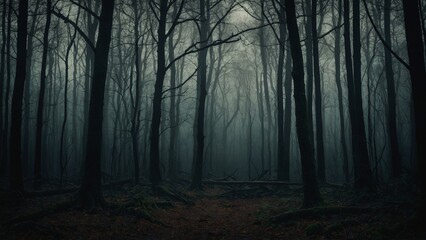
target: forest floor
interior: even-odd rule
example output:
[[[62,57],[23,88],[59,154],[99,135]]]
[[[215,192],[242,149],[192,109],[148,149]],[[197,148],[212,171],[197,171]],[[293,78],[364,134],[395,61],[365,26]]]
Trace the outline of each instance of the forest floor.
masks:
[[[0,239],[426,239],[425,220],[416,220],[416,204],[411,195],[390,192],[360,195],[344,189],[322,189],[324,204],[318,208],[301,211],[302,193],[298,188],[284,188],[260,186],[230,187],[206,187],[204,192],[192,192],[184,190],[166,190],[169,194],[154,194],[150,187],[134,186],[128,184],[115,189],[104,190],[104,196],[110,207],[92,212],[86,212],[73,208],[57,207],[73,198],[73,193],[43,197],[24,198],[18,203],[9,201],[3,196],[0,203]]]

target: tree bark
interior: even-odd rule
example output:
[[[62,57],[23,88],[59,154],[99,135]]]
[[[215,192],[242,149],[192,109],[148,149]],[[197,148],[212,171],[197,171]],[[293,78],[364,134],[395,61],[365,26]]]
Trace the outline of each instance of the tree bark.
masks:
[[[320,194],[316,177],[314,161],[314,152],[312,142],[311,143],[312,136],[310,135],[311,123],[308,119],[307,104],[306,102],[305,91],[303,61],[302,49],[301,49],[299,32],[297,24],[294,0],[286,0],[286,5],[287,26],[290,38],[291,53],[293,62],[293,69],[292,73],[294,85],[294,93],[296,112],[296,129],[298,134],[299,146],[301,158],[304,198],[303,207],[311,207],[317,205],[321,200]]]
[[[28,5],[28,0],[21,0],[19,4],[18,31],[17,44],[17,49],[16,66],[17,64],[16,71],[12,101],[11,114],[12,112],[11,121],[10,146],[10,186],[11,190],[22,191],[24,190],[22,171],[21,146],[22,110],[23,97],[26,74],[26,64],[27,42]]]
[[[426,156],[426,125],[424,124],[426,121],[426,113],[424,110],[424,104],[426,101],[426,80],[425,59],[423,55],[424,46],[422,41],[420,19],[418,1],[403,0],[403,4],[405,27],[407,46],[410,68],[411,83],[412,89],[412,94],[414,105],[414,115],[416,131],[417,159],[418,179],[419,185],[423,193],[423,200],[426,200],[426,166],[425,162]],[[426,208],[424,203],[423,206],[423,214],[426,214]]]
[[[44,30],[43,45],[42,61],[40,77],[40,87],[38,99],[37,115],[36,126],[35,153],[34,171],[35,179],[34,184],[34,188],[38,189],[40,186],[42,175],[41,176],[42,154],[42,134],[44,122],[43,123],[44,107],[44,101],[46,86],[46,74],[47,60],[49,40],[49,32],[51,20],[51,0],[47,0],[47,8],[46,21]]]
[[[315,99],[316,133],[316,144],[317,162],[317,166],[318,178],[320,183],[326,183],[326,175],[324,151],[323,123],[322,108],[322,100],[320,72],[319,53],[318,41],[317,22],[317,0],[312,0],[312,9],[311,14],[312,24],[311,28],[312,32],[313,58],[314,73],[315,93]]]
[[[98,37],[95,50],[95,54],[92,84],[90,99],[86,153],[81,188],[79,192],[79,201],[80,207],[87,209],[102,207],[103,201],[101,187],[101,157],[102,135],[102,128],[104,104],[105,85],[108,63],[108,56],[110,47],[114,4],[114,0],[102,0],[102,8],[99,21],[99,28]]]
[[[401,158],[399,148],[397,130],[397,123],[396,100],[395,86],[394,73],[392,63],[392,57],[391,53],[388,48],[385,47],[385,68],[387,84],[388,110],[388,115],[387,120],[390,140],[391,156],[392,176],[396,177],[400,176],[402,172],[401,165]],[[392,48],[391,37],[391,26],[390,22],[391,0],[384,0],[384,30],[385,40],[388,46]]]

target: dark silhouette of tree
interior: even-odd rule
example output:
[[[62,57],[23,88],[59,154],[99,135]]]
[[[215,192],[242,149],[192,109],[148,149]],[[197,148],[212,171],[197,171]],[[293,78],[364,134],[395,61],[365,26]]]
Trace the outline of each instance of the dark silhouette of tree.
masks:
[[[421,188],[423,196],[422,200],[426,200],[426,165],[425,161],[426,157],[426,125],[424,124],[426,121],[426,113],[424,109],[424,104],[426,101],[426,97],[425,93],[426,89],[426,80],[425,59],[423,54],[424,46],[422,41],[420,17],[418,1],[403,0],[403,5],[405,28],[410,69],[413,103],[414,101],[414,112],[416,132],[417,154],[417,164],[419,184]],[[425,201],[423,201],[423,214],[426,213]]]
[[[51,18],[51,10],[52,4],[51,0],[48,0],[46,7],[46,20],[44,30],[43,45],[42,58],[42,62],[40,76],[40,87],[38,99],[37,116],[36,130],[35,149],[34,176],[35,175],[34,187],[37,189],[40,188],[40,184],[42,176],[41,170],[42,160],[42,134],[44,123],[43,118],[44,114],[46,83],[46,72],[48,52],[49,42],[49,37]]]
[[[311,28],[312,34],[313,65],[314,69],[315,97],[315,103],[316,137],[317,166],[318,178],[321,183],[327,182],[326,181],[325,163],[324,150],[323,124],[322,107],[321,79],[320,69],[319,54],[317,24],[317,0],[312,0],[312,5],[311,16],[312,24]]]
[[[293,66],[292,73],[294,85],[294,94],[296,113],[296,128],[298,136],[301,159],[304,196],[303,207],[311,207],[317,205],[321,200],[316,177],[314,161],[314,151],[309,130],[312,126],[308,126],[312,123],[308,120],[307,104],[306,103],[304,77],[303,62],[303,58],[298,27],[297,24],[295,6],[294,0],[287,0],[285,1],[287,25],[289,36]]]
[[[349,0],[344,0],[344,31],[345,53],[345,60],[348,85],[348,90],[349,110],[351,122],[352,138],[352,148],[354,167],[354,187],[357,189],[370,189],[374,188],[372,174],[369,161],[365,131],[362,106],[361,79],[360,36],[360,21],[359,2],[354,1],[353,20],[354,25],[353,28],[353,45],[354,53],[352,62],[352,53],[351,49]]]
[[[108,56],[110,47],[114,5],[114,0],[103,0],[101,13],[99,19],[99,30],[95,50],[94,66],[91,89],[87,139],[86,154],[83,170],[83,176],[78,199],[80,207],[88,209],[100,207],[103,205],[103,201],[101,187],[101,157],[102,135],[102,129],[104,104],[105,84],[107,72],[108,60]]]
[[[22,108],[24,88],[26,73],[26,64],[27,42],[28,5],[28,0],[19,1],[19,7],[17,49],[16,66],[17,64],[15,78],[13,94],[12,96],[11,119],[10,146],[10,188],[13,190],[22,191],[24,190],[22,170],[21,147],[21,142],[22,138],[21,134],[22,130]]]

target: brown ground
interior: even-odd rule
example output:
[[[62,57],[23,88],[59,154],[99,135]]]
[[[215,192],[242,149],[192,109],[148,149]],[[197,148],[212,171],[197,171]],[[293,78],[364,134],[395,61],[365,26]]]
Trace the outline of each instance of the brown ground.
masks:
[[[53,204],[70,198],[71,194],[59,196],[28,199],[14,208],[12,203],[3,202],[0,208],[1,223],[9,223],[0,227],[0,239],[426,239],[423,228],[412,221],[415,210],[406,202],[402,202],[398,199],[387,200],[382,197],[379,202],[376,198],[364,200],[363,206],[375,208],[386,205],[388,207],[369,213],[332,215],[325,214],[319,218],[303,218],[276,224],[271,223],[270,218],[284,212],[298,210],[301,200],[300,191],[288,191],[275,194],[255,194],[251,197],[246,194],[243,199],[240,195],[224,194],[230,189],[209,188],[203,193],[186,192],[187,199],[193,199],[194,205],[177,202],[173,202],[173,206],[165,208],[152,206],[147,210],[139,205],[135,206],[132,210],[139,210],[147,216],[126,212],[120,212],[106,209],[93,214],[73,209],[68,209],[46,214],[40,217],[30,217],[10,224],[10,220],[19,216],[30,216],[34,213],[47,208]],[[335,206],[349,203],[349,199],[354,199],[350,194],[339,191],[323,192],[325,203],[329,206]],[[118,203],[127,201],[130,197],[122,192],[137,191],[129,187],[129,191],[125,188],[111,192],[106,192],[106,200],[111,203]],[[164,197],[149,197],[150,201],[164,202]]]

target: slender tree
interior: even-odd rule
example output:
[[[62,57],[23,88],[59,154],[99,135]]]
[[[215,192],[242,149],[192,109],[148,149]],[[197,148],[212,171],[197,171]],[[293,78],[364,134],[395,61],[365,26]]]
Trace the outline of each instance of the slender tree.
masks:
[[[35,152],[34,173],[35,177],[34,186],[35,188],[39,188],[42,175],[41,176],[42,156],[42,134],[44,122],[43,120],[44,112],[44,102],[45,98],[46,82],[46,72],[48,51],[49,39],[49,34],[51,19],[51,0],[47,0],[46,11],[46,20],[44,30],[43,44],[42,61],[40,77],[40,86],[38,100],[37,114],[36,127]]]
[[[23,191],[24,189],[22,171],[21,146],[22,110],[23,97],[26,74],[26,64],[27,42],[28,5],[28,0],[21,0],[19,3],[19,7],[17,49],[16,66],[17,64],[16,71],[12,101],[11,114],[12,112],[10,140],[10,187],[12,190]]]
[[[297,24],[296,13],[294,0],[287,0],[285,1],[287,25],[290,43],[293,66],[292,73],[294,85],[294,95],[296,111],[296,128],[298,136],[300,153],[301,155],[302,173],[304,194],[304,198],[303,207],[311,207],[317,205],[321,200],[321,198],[316,177],[314,159],[314,151],[309,130],[311,122],[308,119],[304,79],[303,58],[298,27]]]

